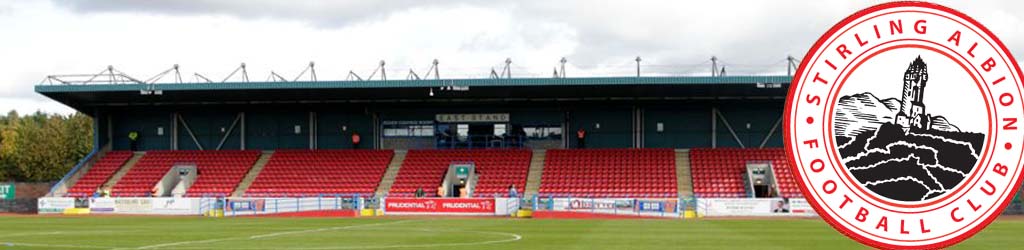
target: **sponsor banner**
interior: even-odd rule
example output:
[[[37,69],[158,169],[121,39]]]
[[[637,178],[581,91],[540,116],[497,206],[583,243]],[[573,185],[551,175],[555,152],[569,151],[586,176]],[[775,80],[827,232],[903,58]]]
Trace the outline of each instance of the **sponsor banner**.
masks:
[[[674,199],[642,199],[620,198],[556,198],[552,200],[550,207],[552,211],[563,211],[593,213],[646,216],[674,216],[678,215],[678,211],[677,207],[678,201]]]
[[[0,200],[10,200],[15,199],[15,185],[13,184],[0,184]]]
[[[75,198],[55,197],[44,197],[37,200],[38,208],[39,213],[62,213],[66,209],[75,207]]]
[[[89,198],[89,205],[90,211],[94,213],[98,212],[102,213],[105,212],[110,213],[115,211],[116,207],[115,198]]]
[[[658,212],[673,213],[677,212],[677,201],[673,200],[659,200],[637,199],[636,202],[635,208],[637,212]]]
[[[597,199],[575,198],[568,199],[567,210],[583,210],[592,211],[596,210],[615,211],[628,210],[632,211],[634,206],[634,199]]]
[[[802,198],[793,198],[789,200],[790,213],[797,215],[817,215],[813,207],[809,204],[807,200]]]
[[[747,216],[772,215],[771,210],[772,204],[775,199],[736,198],[738,199],[698,199],[698,211],[706,216]]]
[[[265,200],[261,199],[229,199],[227,202],[227,206],[225,206],[225,211],[229,212],[236,211],[234,212],[247,211],[256,211],[261,212],[265,211]]]
[[[123,213],[147,213],[151,211],[153,207],[151,198],[118,198],[114,200],[115,208],[114,212]]]
[[[800,199],[764,198],[724,198],[720,199],[698,199],[698,211],[705,216],[778,216],[801,215],[814,215],[813,209],[809,210],[806,200]],[[793,206],[794,200],[797,200],[799,212],[793,212]]]
[[[151,201],[152,210],[156,213],[179,213],[183,211],[193,211],[193,202],[196,198],[149,198]]]
[[[385,211],[397,213],[424,213],[447,214],[495,214],[496,210],[496,203],[494,198],[468,198],[464,199],[458,198],[389,198],[385,200]]]

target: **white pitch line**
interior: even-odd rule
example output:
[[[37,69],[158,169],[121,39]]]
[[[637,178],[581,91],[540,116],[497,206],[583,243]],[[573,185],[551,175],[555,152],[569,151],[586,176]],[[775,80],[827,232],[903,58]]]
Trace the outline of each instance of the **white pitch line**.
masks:
[[[474,242],[454,243],[415,244],[399,245],[371,246],[349,246],[333,247],[311,248],[296,248],[294,249],[309,250],[333,250],[356,249],[382,249],[405,248],[431,248],[446,247],[469,246],[473,246],[495,244],[518,241],[523,238],[521,235],[512,233],[500,232],[472,231],[442,231],[422,230],[428,232],[458,232],[475,233],[497,235],[510,236],[512,238],[497,240]]]
[[[355,228],[368,227],[376,226],[397,224],[410,222],[415,220],[400,220],[396,221],[381,223],[363,224],[346,226],[314,229],[292,231],[288,231],[268,234],[256,235],[248,237],[250,239],[258,239],[276,237],[284,235],[297,234],[315,232],[330,231],[339,230],[343,230]]]
[[[1,246],[12,246],[10,247],[17,246],[32,247],[55,248],[73,248],[94,249],[107,249],[112,247],[106,246],[79,245],[73,245],[51,244],[24,243],[10,242],[3,242],[4,245],[0,245]]]
[[[358,249],[385,249],[408,248],[434,248],[447,247],[470,246],[474,246],[512,242],[521,240],[523,237],[519,234],[503,232],[477,231],[451,230],[442,230],[420,229],[410,231],[437,232],[460,233],[470,233],[494,235],[506,236],[510,238],[503,239],[473,242],[449,243],[410,244],[394,245],[371,246],[363,245],[341,246],[311,247],[289,247],[289,249],[304,250],[335,250]],[[227,250],[256,250],[279,249],[276,247],[267,247],[263,248],[257,247],[243,247],[239,248],[233,247],[221,248]],[[185,248],[188,249],[195,249],[193,248]]]
[[[153,249],[178,246],[184,245],[197,244],[210,243],[234,240],[255,239],[273,237],[290,234],[337,230],[341,230],[353,228],[376,226],[409,222],[415,220],[401,220],[392,222],[380,223],[363,224],[340,227],[336,227],[313,229],[290,231],[258,235],[246,237],[235,237],[212,239],[193,241],[184,241],[142,246],[133,249]]]
[[[63,232],[57,231],[53,231],[51,232],[44,232],[26,233],[6,234],[0,235],[0,238],[15,237],[28,236],[47,235],[51,235],[60,234]]]

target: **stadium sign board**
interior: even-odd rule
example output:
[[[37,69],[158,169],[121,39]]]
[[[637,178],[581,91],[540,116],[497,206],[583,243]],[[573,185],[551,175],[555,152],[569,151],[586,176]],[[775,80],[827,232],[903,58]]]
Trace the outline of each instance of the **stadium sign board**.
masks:
[[[496,202],[494,198],[387,198],[385,201],[385,213],[409,213],[432,214],[479,214],[494,215],[497,210]]]
[[[92,213],[112,213],[116,211],[116,198],[89,198],[89,208]]]
[[[784,119],[785,146],[794,172],[808,202],[830,225],[851,238],[873,247],[895,249],[945,248],[969,238],[993,221],[1012,199],[1021,183],[1024,134],[1018,122],[1024,116],[1021,71],[1013,57],[999,39],[977,21],[955,10],[936,4],[917,2],[894,2],[873,6],[845,18],[818,40],[803,59],[790,87]]]
[[[225,211],[256,211],[261,212],[265,211],[265,199],[227,199],[227,206],[225,206]]]
[[[13,184],[0,184],[0,200],[10,200],[15,199],[15,185]]]
[[[806,200],[795,198],[790,199],[772,198],[707,198],[707,199],[697,199],[697,212],[704,216],[712,217],[719,216],[813,216],[814,212],[808,205]]]
[[[66,209],[75,207],[75,198],[63,197],[42,197],[37,200],[38,212],[43,214],[50,213],[62,213]]]
[[[497,122],[509,122],[509,113],[490,113],[488,114],[437,114],[435,117],[437,122],[446,123],[455,123],[459,122],[474,123]]]

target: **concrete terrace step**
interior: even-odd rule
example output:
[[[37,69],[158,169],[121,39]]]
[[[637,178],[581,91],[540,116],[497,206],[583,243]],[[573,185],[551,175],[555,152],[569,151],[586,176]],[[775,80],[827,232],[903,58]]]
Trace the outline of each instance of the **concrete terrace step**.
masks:
[[[693,195],[693,188],[689,154],[689,149],[677,149],[675,152],[677,184],[678,197],[689,197]]]
[[[101,189],[110,189],[115,186],[116,183],[125,175],[129,172],[131,168],[145,156],[146,152],[134,152],[132,157],[113,175],[110,178],[106,183],[101,186]]]
[[[266,165],[270,160],[274,152],[275,151],[263,151],[260,157],[254,164],[246,175],[238,185],[234,191],[232,192],[231,197],[242,197],[247,190],[256,179],[259,174]]]
[[[401,166],[404,162],[405,159],[408,152],[407,150],[395,150],[394,155],[390,163],[375,192],[375,196],[380,197],[384,196],[388,194],[397,176]]]
[[[526,186],[524,190],[524,197],[531,197],[537,194],[540,188],[546,155],[546,150],[534,150],[532,154],[528,176]]]

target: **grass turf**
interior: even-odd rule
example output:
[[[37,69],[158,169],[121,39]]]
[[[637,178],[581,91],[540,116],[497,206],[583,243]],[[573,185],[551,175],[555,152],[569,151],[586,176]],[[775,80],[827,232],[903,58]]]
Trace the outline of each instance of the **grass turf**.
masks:
[[[475,218],[220,218],[178,217],[61,217],[12,216],[0,218],[0,249],[296,249],[561,249],[846,249],[865,249],[865,247],[839,234],[822,221],[813,219],[697,220],[547,220]],[[1024,245],[1024,219],[1000,219],[980,233],[957,247],[967,249],[1000,249]]]

